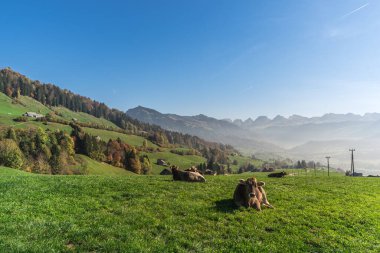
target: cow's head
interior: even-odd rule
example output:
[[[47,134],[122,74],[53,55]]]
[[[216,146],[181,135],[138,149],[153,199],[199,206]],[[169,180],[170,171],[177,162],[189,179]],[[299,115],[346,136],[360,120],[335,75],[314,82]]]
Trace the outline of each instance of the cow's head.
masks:
[[[240,184],[245,186],[245,190],[248,198],[252,198],[256,197],[256,189],[258,186],[258,184],[256,178],[252,177],[253,178],[248,178],[247,180],[243,180],[241,179],[239,183]]]

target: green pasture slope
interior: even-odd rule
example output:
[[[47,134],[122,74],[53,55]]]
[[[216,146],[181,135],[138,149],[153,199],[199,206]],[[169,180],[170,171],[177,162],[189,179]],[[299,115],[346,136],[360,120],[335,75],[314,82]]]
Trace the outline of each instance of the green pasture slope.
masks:
[[[31,119],[26,122],[16,122],[12,120],[29,111],[44,114],[51,112],[56,112],[60,116],[55,116],[69,121],[74,118],[83,123],[92,123],[118,129],[118,127],[111,122],[101,118],[97,118],[89,114],[74,112],[62,107],[55,107],[49,108],[37,101],[29,97],[21,96],[18,103],[12,102],[12,99],[8,97],[4,94],[0,92],[0,126],[12,126],[16,128],[23,128],[40,127],[53,130],[59,129],[70,133],[72,129],[69,126],[50,122],[46,125],[41,122],[37,122]],[[199,156],[183,156],[171,153],[169,148],[161,148],[159,152],[146,153],[152,162],[152,174],[159,174],[165,167],[156,164],[157,158],[161,158],[167,160],[169,163],[177,165],[184,169],[193,165],[197,165],[206,160]],[[83,127],[83,130],[91,135],[97,136],[101,137],[105,142],[111,139],[115,140],[119,138],[123,141],[131,145],[138,147],[142,146],[145,139],[140,136],[123,134],[118,132],[98,129],[93,128]],[[157,150],[158,146],[147,140],[148,146]],[[103,164],[97,164],[102,168],[97,172],[96,168],[92,172],[98,173],[100,171],[105,171]],[[114,170],[109,170],[110,174],[114,175]],[[109,169],[114,167],[108,166]]]
[[[235,208],[231,198],[237,181],[243,175],[225,176],[209,176],[206,183],[173,182],[169,176],[58,176],[36,175],[0,167],[0,252],[380,252],[380,180],[376,178],[350,178],[341,176],[327,177],[297,176],[278,179],[267,178],[265,173],[254,174],[261,180],[265,180],[268,197],[276,209],[264,209],[261,213],[251,209]]]
[[[99,175],[103,176],[105,175],[114,176],[118,176],[135,175],[137,176],[138,175],[134,173],[127,170],[126,169],[112,166],[106,163],[96,161],[84,155],[76,155],[80,160],[81,158],[81,163],[84,163],[87,169],[88,175]]]

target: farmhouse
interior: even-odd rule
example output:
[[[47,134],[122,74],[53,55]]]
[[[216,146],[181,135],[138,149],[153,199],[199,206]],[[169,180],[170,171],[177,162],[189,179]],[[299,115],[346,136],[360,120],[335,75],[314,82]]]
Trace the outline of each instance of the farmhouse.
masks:
[[[27,112],[23,114],[23,116],[35,118],[40,118],[44,117],[43,115],[33,112]]]

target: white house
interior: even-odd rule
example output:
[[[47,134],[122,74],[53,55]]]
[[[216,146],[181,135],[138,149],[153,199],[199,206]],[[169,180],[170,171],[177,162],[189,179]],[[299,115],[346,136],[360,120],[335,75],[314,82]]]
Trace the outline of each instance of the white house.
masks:
[[[25,112],[27,113],[23,114],[23,116],[35,118],[41,118],[45,116],[34,112]]]

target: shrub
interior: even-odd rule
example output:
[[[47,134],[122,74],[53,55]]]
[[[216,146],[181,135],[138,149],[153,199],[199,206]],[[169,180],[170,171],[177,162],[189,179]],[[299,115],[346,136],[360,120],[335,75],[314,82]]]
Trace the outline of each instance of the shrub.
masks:
[[[0,164],[5,166],[14,168],[19,169],[21,169],[24,163],[23,155],[17,144],[14,140],[9,139],[5,139],[5,140],[0,141]]]
[[[22,116],[15,118],[14,121],[17,122],[27,122],[28,120],[28,118],[24,116]]]

